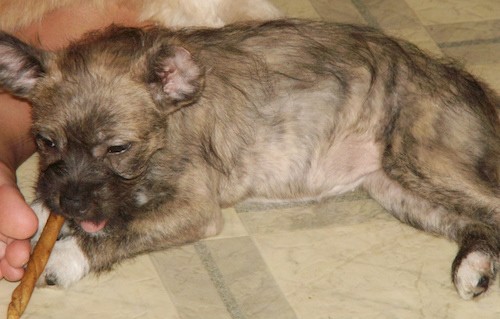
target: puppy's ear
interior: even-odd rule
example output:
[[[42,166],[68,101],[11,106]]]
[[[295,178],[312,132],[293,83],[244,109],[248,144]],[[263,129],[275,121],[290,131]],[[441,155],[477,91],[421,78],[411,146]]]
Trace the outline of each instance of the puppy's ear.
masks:
[[[202,69],[194,60],[190,52],[183,47],[175,46],[161,47],[150,61],[148,80],[154,90],[153,95],[156,100],[166,107],[168,112],[172,112],[184,106],[195,102],[202,90],[204,77]]]
[[[45,74],[42,60],[43,52],[35,48],[4,32],[0,32],[0,88],[10,92],[16,96],[24,98],[29,98],[31,90],[35,85],[38,79]]]

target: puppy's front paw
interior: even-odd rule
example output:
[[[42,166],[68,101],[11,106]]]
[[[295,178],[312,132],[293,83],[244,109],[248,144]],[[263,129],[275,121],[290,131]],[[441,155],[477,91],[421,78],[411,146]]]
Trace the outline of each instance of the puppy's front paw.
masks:
[[[33,244],[37,242],[46,223],[49,216],[50,211],[40,202],[42,201],[34,201],[31,205],[31,207],[38,219],[38,229],[35,235],[31,239]]]
[[[69,236],[56,242],[45,269],[37,283],[38,286],[51,285],[56,285],[64,287],[67,287],[84,277],[89,271],[89,261],[79,246],[74,236]]]
[[[44,206],[40,200],[35,200],[31,205],[32,210],[34,211],[38,219],[39,224],[38,229],[35,235],[31,239],[32,247],[38,241],[43,229],[44,228],[50,213],[49,209],[45,206]],[[65,223],[59,235],[60,237],[69,236],[71,233],[70,229],[66,223]]]
[[[454,270],[453,281],[458,292],[462,298],[468,300],[477,297],[487,291],[488,288],[495,278],[496,273],[495,266],[495,259],[487,254],[480,251],[472,251],[463,258],[457,265],[458,265]]]

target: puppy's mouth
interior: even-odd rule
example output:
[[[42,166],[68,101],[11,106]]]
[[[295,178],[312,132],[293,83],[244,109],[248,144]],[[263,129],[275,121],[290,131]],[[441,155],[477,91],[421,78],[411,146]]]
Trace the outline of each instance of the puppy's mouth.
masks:
[[[100,231],[106,226],[107,222],[107,220],[103,220],[98,222],[87,220],[88,221],[83,221],[79,222],[80,227],[86,232],[89,233],[96,233]]]

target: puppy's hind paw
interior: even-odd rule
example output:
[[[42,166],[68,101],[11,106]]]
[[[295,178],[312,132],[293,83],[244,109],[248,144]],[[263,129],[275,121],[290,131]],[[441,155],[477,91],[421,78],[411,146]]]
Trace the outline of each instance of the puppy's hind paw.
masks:
[[[469,300],[477,297],[485,293],[495,278],[496,273],[495,264],[495,258],[481,251],[472,251],[460,260],[455,260],[453,272],[453,281],[460,296],[464,299]]]

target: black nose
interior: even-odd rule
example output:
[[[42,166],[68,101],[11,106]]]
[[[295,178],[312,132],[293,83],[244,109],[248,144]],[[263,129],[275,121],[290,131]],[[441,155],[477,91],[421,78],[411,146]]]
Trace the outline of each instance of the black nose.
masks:
[[[66,192],[62,194],[61,193],[60,202],[61,208],[66,212],[70,213],[71,212],[78,212],[82,211],[82,199],[80,196],[76,196],[76,194],[69,194]]]
[[[63,211],[68,214],[81,214],[85,212],[87,207],[87,204],[90,200],[90,192],[89,188],[79,184],[69,184],[61,191],[60,196],[60,205]]]

